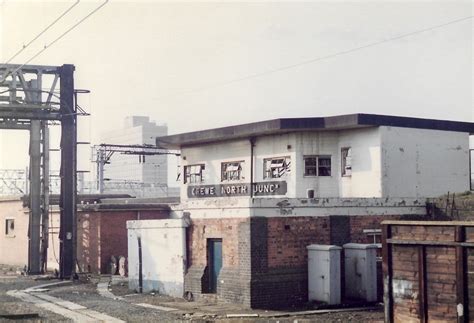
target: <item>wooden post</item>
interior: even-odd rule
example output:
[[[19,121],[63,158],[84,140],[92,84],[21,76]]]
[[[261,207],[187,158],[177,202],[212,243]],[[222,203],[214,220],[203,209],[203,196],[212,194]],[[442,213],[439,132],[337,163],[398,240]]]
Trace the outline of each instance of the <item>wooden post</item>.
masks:
[[[383,298],[384,302],[385,322],[387,323],[391,323],[394,321],[393,316],[393,304],[392,281],[392,246],[387,243],[387,239],[391,239],[391,226],[388,224],[382,224],[382,262],[383,278],[384,294]]]
[[[468,322],[469,320],[468,288],[466,252],[465,248],[462,246],[456,246],[456,278],[457,282],[456,287],[457,302],[458,322]],[[465,227],[461,226],[455,226],[455,242],[465,242]]]
[[[418,267],[419,289],[419,307],[420,323],[424,323],[428,322],[428,311],[427,290],[426,267],[426,253],[425,246],[421,245],[418,248]]]

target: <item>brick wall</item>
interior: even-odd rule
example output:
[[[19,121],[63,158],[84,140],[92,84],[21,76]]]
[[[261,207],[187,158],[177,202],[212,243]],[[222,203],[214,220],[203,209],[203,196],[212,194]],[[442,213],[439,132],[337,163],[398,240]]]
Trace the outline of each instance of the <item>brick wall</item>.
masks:
[[[457,241],[464,241],[462,236],[455,236],[456,224],[432,225],[428,222],[422,223],[397,225],[395,221],[390,226],[390,236],[394,241],[386,245],[392,257],[386,260],[386,268],[391,268],[391,293],[393,316],[395,322],[421,321],[424,316],[428,321],[437,322],[457,322],[458,289],[468,286],[469,301],[473,296],[471,291],[472,279],[469,272],[474,266],[474,262],[469,251],[464,253],[466,257],[466,266],[461,273],[467,280],[464,284],[458,282],[457,263],[462,260],[457,258],[456,248],[460,248],[460,244],[456,247]],[[464,312],[469,312],[471,308],[465,308]],[[423,290],[421,283],[425,286]]]
[[[454,247],[426,247],[426,269],[427,289],[428,321],[450,321],[457,322],[456,297],[456,271],[454,269],[456,261],[456,253]]]
[[[207,271],[207,238],[221,238],[223,242],[223,266],[218,280],[217,295],[221,301],[240,303],[253,308],[274,308],[289,307],[307,302],[308,297],[307,282],[307,246],[311,244],[343,244],[349,242],[372,243],[373,239],[363,232],[364,229],[376,229],[381,227],[380,223],[384,220],[397,218],[400,216],[345,216],[289,217],[266,217],[211,219],[193,219],[187,233],[188,269],[185,278],[185,291],[191,292],[196,300],[206,293]]]
[[[302,266],[307,264],[307,252],[306,247],[311,244],[329,244],[330,240],[330,232],[329,217],[277,217],[268,219],[268,243],[268,268],[291,267],[295,267]]]
[[[456,273],[454,269],[455,261],[455,249],[446,247],[426,247],[426,272],[428,319],[434,321],[453,322],[457,322],[456,301]],[[394,246],[392,254],[393,264],[393,280],[394,320],[397,322],[407,322],[415,319],[420,320],[419,261],[417,246]]]
[[[100,230],[101,234],[101,273],[108,273],[108,266],[111,256],[123,256],[127,257],[128,253],[128,250],[126,221],[131,220],[136,220],[138,217],[138,211],[111,211],[107,212],[101,212],[100,216],[101,218],[101,226]],[[161,219],[168,218],[169,214],[168,211],[158,211],[145,211],[147,212],[140,211],[140,219],[142,220]]]
[[[112,211],[78,212],[78,240],[77,244],[78,248],[77,254],[79,265],[83,271],[88,271],[105,274],[108,273],[110,260],[112,255],[127,257],[128,251],[126,221],[131,220],[136,220],[138,216],[138,211],[110,210]],[[169,212],[166,210],[148,210],[146,211],[140,211],[140,220],[169,218]]]
[[[79,270],[86,272],[100,273],[101,264],[100,259],[100,215],[96,213],[86,213],[78,212],[77,221],[78,221],[77,230],[78,241],[77,242],[77,257],[79,265]]]
[[[249,304],[250,292],[249,279],[250,281],[250,270],[248,269],[250,265],[250,220],[246,218],[234,218],[230,219],[192,219],[191,224],[187,230],[187,242],[188,268],[185,277],[185,292],[191,292],[194,298],[198,299],[208,291],[207,252],[207,239],[222,239],[222,252],[223,262],[217,285],[217,294],[222,301],[245,303]]]
[[[223,250],[223,267],[230,268],[238,267],[239,258],[238,255],[238,232],[239,224],[246,220],[239,218],[234,218],[230,219],[193,219],[187,233],[188,243],[188,267],[195,265],[207,265],[207,239],[214,238],[221,238],[223,242],[222,248]]]

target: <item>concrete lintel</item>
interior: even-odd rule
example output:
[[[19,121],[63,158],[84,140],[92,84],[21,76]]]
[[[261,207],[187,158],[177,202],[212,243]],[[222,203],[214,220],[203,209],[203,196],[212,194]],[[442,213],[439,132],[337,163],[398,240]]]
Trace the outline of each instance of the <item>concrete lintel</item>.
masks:
[[[237,197],[235,198],[203,198],[188,200],[184,200],[181,204],[171,206],[173,210],[202,209],[221,207],[224,208],[278,208],[282,207],[303,208],[332,208],[341,207],[350,208],[369,207],[373,208],[380,207],[396,207],[398,208],[421,207],[425,208],[427,200],[426,198],[359,198],[347,198],[331,197],[307,199],[308,198],[287,198],[283,197],[261,198]]]

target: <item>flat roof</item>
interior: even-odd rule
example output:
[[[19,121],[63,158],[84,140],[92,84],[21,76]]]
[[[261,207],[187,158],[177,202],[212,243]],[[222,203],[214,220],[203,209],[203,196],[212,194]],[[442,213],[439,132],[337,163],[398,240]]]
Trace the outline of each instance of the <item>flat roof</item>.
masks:
[[[278,134],[306,131],[329,131],[384,126],[451,131],[474,134],[474,122],[466,122],[395,116],[357,113],[359,114],[353,114],[324,117],[292,118],[283,118],[225,127],[204,130],[184,133],[160,137],[155,138],[157,146],[170,149],[216,142]]]

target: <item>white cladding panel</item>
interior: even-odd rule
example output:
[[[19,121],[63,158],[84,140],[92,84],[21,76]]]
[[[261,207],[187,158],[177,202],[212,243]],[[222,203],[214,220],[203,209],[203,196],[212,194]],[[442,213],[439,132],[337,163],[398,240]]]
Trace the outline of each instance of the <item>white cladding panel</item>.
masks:
[[[297,139],[297,143],[296,147],[297,151],[295,163],[296,192],[296,196],[301,197],[306,197],[308,188],[314,190],[314,197],[335,197],[339,196],[339,179],[340,175],[338,142],[339,140],[339,132],[333,131],[329,132],[305,132],[296,134]],[[331,156],[331,176],[305,176],[305,164],[304,160],[305,156]]]
[[[138,239],[141,239],[142,264],[143,286],[143,292],[156,291],[162,294],[177,297],[182,297],[184,292],[184,275],[186,263],[186,236],[185,232],[187,224],[181,219],[165,219],[161,220],[147,220],[127,221],[128,243],[129,289],[138,290],[139,284],[139,250]]]
[[[250,182],[250,142],[247,140],[241,140],[239,141],[227,142],[223,144],[215,144],[203,145],[198,147],[182,148],[181,153],[182,170],[181,173],[181,183],[184,183],[184,165],[205,164],[205,169],[203,172],[203,180],[202,185],[221,184],[221,163],[228,161],[244,161],[244,165],[242,170],[244,179],[239,182]],[[181,187],[181,200],[187,199],[187,184],[183,184]]]
[[[366,128],[362,129],[341,131],[309,132],[302,132],[260,137],[256,139],[254,150],[254,182],[277,181],[287,181],[287,192],[286,197],[306,197],[308,188],[314,190],[316,197],[381,197],[380,150],[380,138],[378,128]],[[182,152],[182,165],[205,164],[202,185],[222,184],[221,179],[221,163],[231,161],[244,161],[243,170],[243,180],[234,183],[250,183],[250,161],[251,147],[249,139],[228,142],[203,145],[196,147],[183,147]],[[305,176],[305,156],[331,156],[331,176]],[[280,178],[264,179],[264,160],[273,157],[290,157],[291,161],[290,171]],[[352,147],[352,177],[341,177],[341,149],[345,147]],[[187,184],[181,186],[181,200],[187,199]]]
[[[469,190],[469,139],[467,133],[392,127],[380,127],[382,137],[383,197],[436,197],[449,192],[463,192]]]
[[[367,128],[340,132],[339,143],[339,158],[341,148],[347,147],[351,147],[352,151],[352,176],[348,177],[343,177],[339,176],[340,182],[340,197],[382,197],[381,172],[381,141],[379,128]],[[341,171],[341,161],[339,160],[339,175]]]
[[[254,182],[283,181],[287,182],[287,192],[286,196],[276,195],[270,197],[307,198],[307,190],[314,190],[314,198],[326,198],[337,197],[341,198],[420,197],[438,196],[447,192],[460,192],[468,190],[468,135],[464,133],[406,128],[382,127],[372,127],[351,130],[300,132],[279,135],[263,136],[256,139],[254,150]],[[182,166],[205,163],[204,180],[200,185],[250,183],[250,165],[251,145],[248,139],[232,141],[182,148]],[[291,171],[280,178],[264,179],[264,159],[273,157],[291,157]],[[331,156],[331,176],[305,176],[305,156]],[[221,182],[221,163],[228,161],[243,161],[243,179],[235,182]],[[341,149],[351,147],[352,175],[347,177],[341,177],[342,170]],[[187,183],[181,186],[181,200],[187,200]]]

